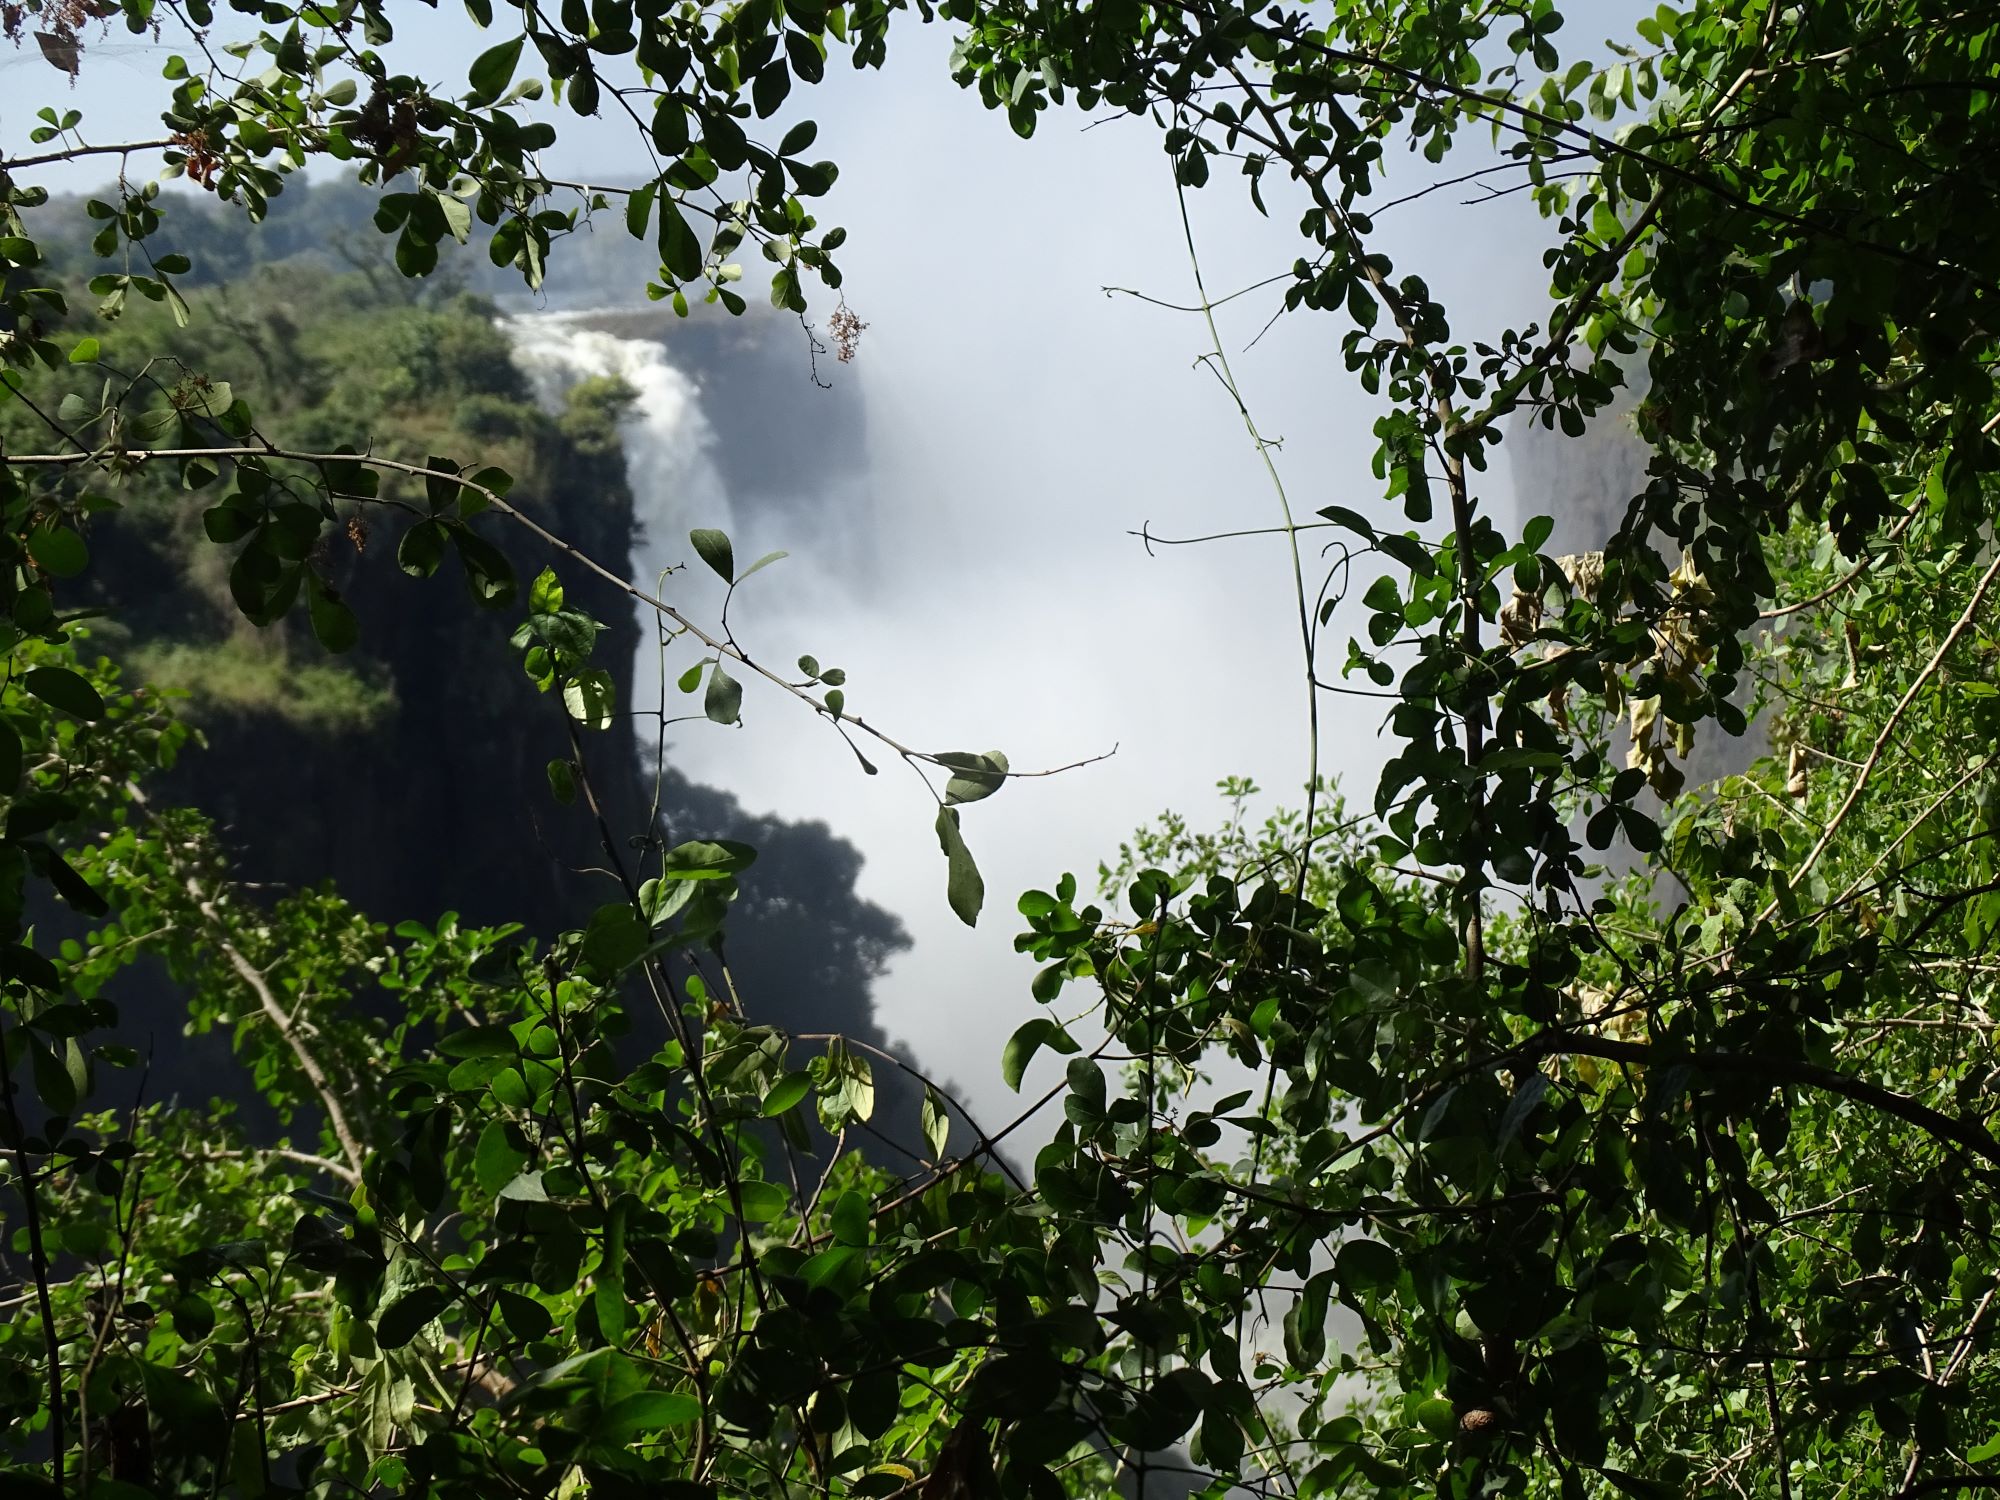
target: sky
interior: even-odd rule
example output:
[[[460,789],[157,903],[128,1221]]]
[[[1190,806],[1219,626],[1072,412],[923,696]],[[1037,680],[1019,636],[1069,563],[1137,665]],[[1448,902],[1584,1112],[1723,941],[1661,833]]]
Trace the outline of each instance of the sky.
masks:
[[[861,893],[900,914],[916,941],[876,990],[881,1019],[931,1070],[953,1076],[989,1122],[1013,1112],[997,1063],[1005,1038],[1036,1009],[1026,993],[1031,964],[1012,952],[1015,895],[1075,870],[1084,886],[1134,827],[1172,806],[1201,826],[1222,817],[1215,781],[1242,774],[1294,805],[1308,770],[1301,666],[1287,552],[1277,536],[1148,551],[1131,532],[1183,536],[1278,524],[1277,498],[1231,400],[1207,366],[1203,320],[1103,291],[1110,284],[1185,303],[1195,292],[1169,166],[1150,122],[1050,113],[1027,143],[948,79],[946,33],[909,25],[893,38],[884,74],[830,68],[826,86],[795,92],[787,111],[819,120],[821,151],[843,168],[827,216],[848,228],[845,296],[868,325],[858,360],[838,373],[862,384],[871,450],[872,503],[845,524],[872,526],[879,572],[864,592],[798,587],[776,568],[745,589],[731,620],[767,656],[808,652],[847,668],[850,708],[924,748],[1005,749],[1017,770],[1064,764],[1118,748],[1113,759],[1045,780],[1023,780],[965,811],[962,825],[987,880],[987,915],[970,931],[948,911],[930,801],[907,773],[865,777],[826,727],[774,694],[749,694],[740,732],[698,726],[673,746],[682,770],[785,817],[822,819],[865,851]],[[1370,469],[1374,407],[1340,368],[1341,319],[1294,314],[1257,339],[1282,288],[1235,301],[1219,315],[1227,353],[1300,518],[1329,503],[1387,517]],[[1449,189],[1384,215],[1379,230],[1400,271],[1418,270],[1456,311],[1462,337],[1488,337],[1540,313],[1546,235],[1525,195],[1469,207]],[[1274,216],[1260,219],[1235,181],[1223,173],[1190,201],[1192,228],[1212,297],[1286,269],[1298,252],[1295,209],[1267,188]],[[119,35],[92,50],[71,97],[92,142],[155,134],[163,49]],[[1383,755],[1378,704],[1324,699],[1321,767],[1365,805]],[[406,8],[404,68],[453,88],[480,44],[460,15]],[[30,50],[0,59],[0,154],[20,151],[33,120],[18,100],[61,101],[64,85]],[[606,181],[639,177],[642,158],[623,134],[567,129],[545,163],[552,173]],[[1361,577],[1330,629],[1336,662],[1347,634],[1361,634]],[[1486,479],[1484,502],[1512,514],[1504,464]],[[1413,158],[1405,190],[1429,180]],[[784,565],[812,575],[807,549]],[[1608,30],[1624,4],[1592,16]]]

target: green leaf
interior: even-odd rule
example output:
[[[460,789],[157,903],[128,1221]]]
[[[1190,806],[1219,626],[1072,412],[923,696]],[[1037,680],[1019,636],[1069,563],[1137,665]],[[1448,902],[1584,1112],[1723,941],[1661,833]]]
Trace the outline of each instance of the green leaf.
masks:
[[[410,576],[427,577],[435,574],[442,562],[445,546],[445,533],[440,523],[432,519],[425,519],[411,526],[405,533],[398,546],[397,559],[399,567]]]
[[[671,848],[662,858],[662,878],[674,880],[703,880],[735,875],[748,868],[756,858],[755,847],[736,841],[690,841]]]
[[[957,811],[951,807],[940,807],[935,825],[941,848],[948,860],[948,901],[955,914],[968,926],[975,926],[984,900],[983,880],[960,832]]]
[[[646,919],[651,926],[656,928],[668,921],[691,901],[699,888],[691,882],[670,879],[650,879],[640,884],[639,901]]]
[[[606,1444],[626,1445],[641,1434],[690,1425],[700,1419],[701,1404],[695,1396],[684,1392],[647,1391],[623,1398],[608,1408],[593,1430],[594,1439]]]
[[[850,1285],[865,1264],[861,1252],[854,1245],[834,1244],[814,1255],[801,1268],[799,1274],[807,1287],[813,1290],[830,1287],[837,1289],[845,1282]]]
[[[147,1362],[141,1368],[142,1384],[148,1408],[164,1441],[178,1453],[214,1453],[227,1429],[227,1419],[219,1402],[204,1386],[183,1372]]]
[[[1002,1075],[1010,1089],[1019,1092],[1024,1075],[1034,1056],[1045,1046],[1063,1055],[1079,1053],[1080,1046],[1059,1023],[1048,1017],[1037,1017],[1026,1022],[1015,1031],[1003,1050]]]
[[[627,199],[626,218],[628,233],[635,239],[644,239],[651,218],[653,202],[660,185],[657,179],[630,193]]]
[[[750,1223],[769,1222],[780,1217],[788,1207],[789,1195],[779,1184],[763,1180],[752,1180],[741,1183],[739,1191],[741,1197],[743,1218]]]
[[[516,1291],[501,1289],[496,1292],[495,1304],[509,1331],[519,1340],[532,1341],[547,1335],[555,1321],[546,1306],[535,1298]]]
[[[233,390],[228,382],[208,381],[194,384],[187,391],[185,411],[218,420],[227,413],[235,401]]]
[[[499,548],[476,533],[461,526],[452,528],[451,537],[463,566],[468,587],[477,603],[483,607],[504,608],[514,602],[517,586],[513,567]]]
[[[1350,1291],[1371,1291],[1395,1284],[1399,1273],[1399,1264],[1393,1251],[1381,1242],[1364,1239],[1351,1239],[1341,1245],[1335,1257],[1335,1277],[1343,1288]]]
[[[473,210],[466,202],[451,193],[437,192],[433,196],[449,230],[456,242],[462,245],[469,243]],[[451,489],[454,498],[462,492],[455,484]]]
[[[1498,1144],[1503,1151],[1512,1142],[1549,1089],[1551,1083],[1546,1075],[1537,1072],[1531,1074],[1517,1090],[1503,1113],[1499,1127]]]
[[[489,1195],[496,1195],[519,1174],[527,1159],[526,1154],[510,1143],[508,1122],[496,1119],[489,1122],[480,1135],[474,1152],[474,1176],[481,1190]]]
[[[512,1058],[519,1055],[520,1047],[510,1026],[503,1024],[489,1024],[452,1032],[441,1038],[437,1044],[437,1051],[446,1056],[463,1058],[503,1056]]]
[[[1382,550],[1419,577],[1428,578],[1436,576],[1437,570],[1436,562],[1429,549],[1417,538],[1397,533],[1386,533],[1379,536],[1378,544]]]
[[[776,550],[762,556],[733,581],[739,583],[768,566],[789,556],[786,550]]]
[[[96,890],[70,865],[59,851],[50,848],[46,853],[48,875],[52,885],[65,902],[75,910],[88,916],[101,917],[108,915],[110,909],[103,896]]]
[[[443,1288],[427,1285],[418,1287],[400,1297],[382,1312],[375,1326],[376,1342],[383,1349],[398,1349],[410,1343],[424,1327],[438,1318],[452,1304],[453,1296]]]
[[[1324,1358],[1326,1350],[1326,1323],[1330,1293],[1329,1278],[1323,1271],[1310,1278],[1285,1315],[1282,1324],[1283,1340],[1287,1358],[1301,1373],[1314,1371]]]
[[[311,623],[315,636],[327,651],[337,654],[350,650],[359,640],[358,622],[352,611],[338,596],[331,587],[315,573],[308,570],[308,604]]]
[[[191,1293],[176,1298],[170,1308],[171,1318],[177,1335],[188,1343],[197,1343],[209,1336],[216,1326],[216,1315],[212,1304],[201,1296]]]
[[[225,503],[209,509],[203,515],[204,530],[209,539],[218,544],[228,544],[239,540],[257,528],[260,523],[260,515],[242,506]]]
[[[112,1245],[111,1227],[102,1220],[80,1219],[60,1226],[58,1236],[62,1249],[68,1253],[79,1257],[102,1258]]]
[[[503,1200],[530,1202],[546,1202],[550,1201],[539,1170],[532,1170],[524,1172],[501,1189],[497,1196]]]
[[[461,520],[469,520],[489,506],[494,498],[506,496],[512,485],[512,476],[496,466],[479,469],[460,489],[458,499],[458,514]]]
[[[504,1110],[512,1112],[527,1109],[534,1101],[535,1095],[520,1067],[503,1067],[492,1075],[488,1088],[492,1097]],[[478,1073],[467,1074],[467,1064],[453,1070],[452,1079],[468,1087],[475,1087]]]
[[[471,89],[470,102],[476,105],[486,105],[498,100],[508,89],[522,53],[525,36],[517,36],[483,51],[472,64],[468,74]]]
[[[71,529],[46,522],[30,533],[27,539],[27,549],[34,562],[46,572],[58,578],[70,578],[81,574],[88,565],[89,551],[81,536]]]
[[[94,721],[102,718],[106,712],[106,705],[96,689],[82,676],[67,668],[50,666],[31,669],[24,675],[23,684],[31,694],[54,707],[80,719]]]
[[[78,1103],[88,1093],[89,1079],[87,1065],[75,1038],[66,1038],[57,1046],[51,1046],[38,1037],[33,1037],[31,1070],[38,1098],[50,1113],[67,1116],[74,1112]]]
[[[1440,1398],[1429,1398],[1419,1403],[1416,1409],[1417,1420],[1422,1427],[1434,1437],[1447,1440],[1457,1431],[1457,1413],[1451,1402]]]
[[[664,270],[674,279],[684,282],[697,280],[702,274],[704,250],[701,240],[685,218],[678,203],[670,193],[662,193],[659,202],[659,227],[657,245]]]
[[[742,687],[725,672],[722,663],[718,660],[712,669],[704,702],[704,712],[709,719],[719,724],[730,725],[739,723]]]
[[[946,801],[952,804],[970,803],[990,796],[1004,785],[1009,766],[1008,758],[1002,751],[982,753],[952,752],[939,754],[935,759],[954,771],[947,784]]]
[[[728,535],[717,529],[701,528],[690,531],[690,540],[698,555],[726,582],[735,582],[733,548]]]
[[[623,1285],[624,1241],[633,1198],[628,1194],[621,1196],[612,1206],[605,1229],[602,1259],[594,1280],[593,1307],[601,1335],[607,1342],[616,1343],[624,1334],[630,1312]]]
[[[845,1245],[865,1248],[872,1239],[871,1199],[860,1191],[850,1190],[841,1194],[834,1204],[829,1220],[835,1241]]]
[[[546,776],[552,795],[559,804],[569,806],[575,802],[577,791],[574,769],[570,761],[560,758],[553,758],[546,765]]]
[[[1993,1436],[1989,1440],[1966,1451],[1965,1457],[1968,1463],[1983,1463],[2000,1456],[2000,1429],[1996,1429]]]
[[[1356,534],[1373,543],[1377,537],[1376,529],[1368,519],[1357,512],[1341,506],[1329,506],[1318,510],[1319,515],[1337,526]]]
[[[942,1161],[949,1142],[950,1123],[944,1102],[934,1089],[927,1085],[921,1105],[921,1124],[924,1137],[934,1161]]]
[[[586,668],[563,685],[563,700],[570,717],[583,728],[601,731],[609,730],[616,719],[616,685],[607,669]]]
[[[872,1118],[875,1106],[875,1087],[869,1062],[836,1037],[828,1045],[824,1061],[819,1113],[822,1125],[829,1131],[839,1131],[855,1120],[866,1121]]]
[[[752,86],[753,103],[759,120],[768,118],[779,109],[790,92],[792,80],[789,70],[781,63],[774,61],[765,65],[755,76]]]
[[[643,918],[628,902],[615,902],[599,907],[593,914],[584,933],[583,952],[585,960],[601,972],[614,973],[630,965],[645,951],[650,942],[650,932]]]
[[[794,1071],[778,1081],[765,1096],[760,1105],[760,1113],[766,1118],[775,1118],[793,1108],[804,1099],[811,1089],[812,1083],[810,1075],[803,1071]]]

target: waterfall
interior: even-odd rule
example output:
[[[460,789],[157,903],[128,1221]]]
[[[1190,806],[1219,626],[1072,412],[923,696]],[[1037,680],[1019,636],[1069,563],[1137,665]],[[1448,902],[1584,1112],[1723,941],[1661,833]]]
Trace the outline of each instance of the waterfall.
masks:
[[[635,519],[631,580],[647,590],[660,586],[662,575],[693,560],[689,531],[705,527],[721,529],[736,539],[739,557],[745,556],[728,488],[715,462],[716,437],[702,407],[700,386],[670,362],[660,340],[625,336],[583,323],[588,313],[539,313],[504,317],[500,324],[512,342],[514,359],[546,411],[561,412],[570,391],[586,379],[610,376],[621,380],[635,395],[619,425]],[[634,604],[641,630],[631,676],[635,705],[664,700],[654,612],[645,605]],[[668,585],[665,596],[682,604],[688,591],[707,596],[716,582],[698,562]]]
[[[671,363],[659,341],[627,337],[581,324],[582,314],[555,313],[514,316],[503,320],[517,363],[546,409],[559,412],[569,391],[589,377],[617,376],[636,394],[620,426],[638,528],[634,559],[635,581],[649,585],[663,570],[689,560],[688,532],[695,527],[715,527],[736,536],[736,522],[729,493],[714,461],[715,436],[702,409],[698,385]]]
[[[545,410],[560,413],[571,390],[587,379],[616,376],[635,394],[619,426],[636,523],[631,580],[649,591],[668,569],[682,568],[665,582],[663,598],[711,626],[719,618],[724,586],[696,557],[688,539],[692,528],[716,528],[730,535],[739,571],[773,550],[789,553],[781,565],[756,579],[731,613],[732,630],[778,660],[826,648],[828,622],[851,621],[875,600],[876,534],[858,391],[850,386],[836,394],[814,381],[795,344],[774,338],[775,320],[675,321],[654,310],[516,313],[500,319],[517,364]],[[641,630],[632,679],[635,704],[674,703],[671,682],[692,659],[684,647],[671,654],[663,684],[655,615],[635,604]]]

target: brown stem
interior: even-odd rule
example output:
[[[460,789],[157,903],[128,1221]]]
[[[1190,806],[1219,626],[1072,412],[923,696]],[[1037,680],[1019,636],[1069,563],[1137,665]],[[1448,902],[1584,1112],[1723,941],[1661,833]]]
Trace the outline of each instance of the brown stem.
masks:
[[[18,170],[69,161],[84,157],[100,155],[122,155],[139,151],[162,149],[184,143],[175,138],[169,137],[153,140],[94,146],[77,146],[35,156],[24,156],[0,161],[0,172],[13,172]]]

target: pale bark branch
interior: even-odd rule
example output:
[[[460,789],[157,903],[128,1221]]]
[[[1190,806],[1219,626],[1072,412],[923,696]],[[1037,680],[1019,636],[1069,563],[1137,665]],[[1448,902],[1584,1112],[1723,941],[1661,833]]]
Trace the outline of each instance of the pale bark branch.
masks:
[[[1930,679],[1937,673],[1950,651],[1971,626],[1996,578],[2000,578],[2000,553],[1996,555],[1979,580],[1961,615],[1890,713],[1839,808],[1829,820],[1820,837],[1802,863],[1789,874],[1794,887],[1814,867],[1865,790],[1883,754],[1904,717]],[[1759,915],[1759,922],[1767,920],[1779,905],[1775,897]]]
[[[328,1124],[357,1177],[367,1154],[347,1117],[333,1084],[277,999],[265,973],[252,964],[228,936],[226,926],[212,900],[203,896],[195,879],[190,876],[183,881],[229,965],[257,999],[262,1010],[289,1047],[327,1115]]]

